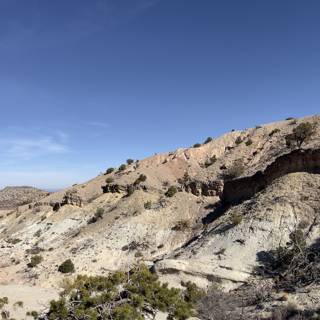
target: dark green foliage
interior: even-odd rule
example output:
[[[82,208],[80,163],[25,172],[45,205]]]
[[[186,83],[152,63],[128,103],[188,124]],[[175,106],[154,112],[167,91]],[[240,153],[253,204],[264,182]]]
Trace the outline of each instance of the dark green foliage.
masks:
[[[230,218],[231,222],[234,226],[238,225],[242,222],[242,218],[243,219],[241,214],[237,213],[233,213]]]
[[[201,147],[201,144],[199,143],[197,143],[193,145],[193,148],[197,148]]]
[[[285,139],[288,147],[295,147],[301,148],[302,144],[310,139],[314,132],[314,127],[311,123],[307,122],[299,124],[297,127],[296,126],[293,130],[291,134],[286,135]]]
[[[106,185],[101,187],[103,191],[103,193],[120,193],[121,191],[121,189],[119,185],[117,184],[108,184]]]
[[[36,237],[40,237],[41,235],[41,229],[40,229],[36,231],[34,235]]]
[[[204,142],[204,144],[211,143],[209,142],[213,141],[213,138],[212,137],[208,137]]]
[[[0,309],[1,309],[6,305],[10,302],[9,301],[7,297],[4,297],[0,298]]]
[[[124,164],[120,165],[120,167],[118,169],[120,172],[125,170],[126,169],[126,165]]]
[[[36,255],[43,251],[44,251],[44,249],[37,247],[39,246],[35,246],[31,248],[26,250],[26,254],[29,254]]]
[[[152,204],[151,201],[146,201],[148,202],[144,203],[144,208],[148,210],[150,210],[152,208]]]
[[[30,268],[34,268],[35,267],[43,261],[43,257],[39,255],[36,255],[32,256],[30,261],[27,266]]]
[[[179,221],[178,221],[176,225],[172,228],[172,230],[177,231],[182,231],[182,232],[187,230],[191,228],[191,225],[189,221],[187,220],[181,220]]]
[[[66,306],[66,302],[65,299],[61,298],[60,300],[50,302],[50,314],[49,319],[56,319],[54,318],[61,319],[66,319],[68,316],[68,310]]]
[[[170,186],[166,193],[164,194],[168,197],[173,197],[178,191],[176,187],[174,186]]]
[[[115,180],[111,177],[107,177],[109,178],[105,178],[107,179],[105,180],[107,184],[113,183],[114,181]]]
[[[126,161],[128,165],[130,165],[135,162],[134,161],[133,159],[127,159]]]
[[[147,180],[147,176],[143,174],[140,174],[140,175],[136,180],[134,183],[136,185],[146,181]]]
[[[106,174],[111,174],[115,169],[111,167],[106,170]]]
[[[205,162],[205,166],[206,168],[210,166],[216,162],[217,160],[216,156],[215,155],[213,156]]]
[[[244,173],[245,168],[241,159],[237,159],[228,169],[227,167],[226,171],[221,174],[221,178],[226,181],[228,180],[232,180],[240,176]]]
[[[25,315],[33,317],[34,319],[38,319],[39,315],[37,311],[29,311],[25,313],[27,314]]]
[[[46,315],[46,319],[65,320],[73,319],[84,320],[106,320],[110,319],[117,320],[144,320],[147,313],[153,319],[159,311],[167,312],[169,316],[168,319],[185,320],[194,315],[194,306],[202,293],[193,283],[187,283],[184,290],[169,288],[167,284],[162,284],[158,279],[157,275],[150,272],[147,267],[142,265],[135,268],[128,273],[118,272],[111,273],[108,277],[98,276],[93,277],[79,275],[66,289],[59,300],[51,302],[50,309]]]
[[[10,238],[6,240],[7,243],[12,244],[13,244],[13,245],[18,243],[22,241],[21,239],[15,238],[11,239],[13,238]]]
[[[97,208],[97,209],[94,216],[96,219],[96,220],[101,219],[103,219],[103,214],[104,216],[105,210],[102,208]]]
[[[136,307],[129,304],[125,303],[121,305],[116,307],[115,307],[112,320],[113,319],[118,320],[144,320],[144,318],[140,312],[135,308]]]
[[[271,137],[275,134],[280,132],[280,129],[276,128],[277,129],[274,129],[269,133],[269,137]]]
[[[320,283],[320,243],[317,243],[309,247],[306,246],[306,236],[303,231],[304,230],[298,228],[289,235],[290,241],[285,247],[281,246],[276,249],[266,253],[264,253],[264,258],[262,259],[263,265],[261,268],[262,274],[275,278],[276,287],[279,289],[283,289],[289,291],[293,291],[297,288]]]
[[[178,179],[178,183],[182,184],[182,185],[188,182],[190,178],[190,177],[187,171],[186,171],[183,176],[183,177]]]
[[[196,303],[204,296],[204,292],[197,287],[196,284],[189,281],[187,283],[183,282],[182,281],[181,285],[186,288],[185,296],[185,300],[192,303]]]
[[[249,138],[245,143],[246,146],[249,146],[254,142]]]
[[[68,259],[62,263],[58,268],[58,271],[62,273],[73,273],[75,270],[73,262],[69,259]]]
[[[129,185],[127,188],[127,196],[131,196],[134,192],[135,191],[135,187],[133,185]]]
[[[22,308],[24,305],[23,301],[18,301],[14,303],[14,307],[15,306]]]
[[[243,141],[239,135],[235,141],[235,144],[238,145],[242,143]]]
[[[52,204],[53,211],[55,212],[59,211],[60,207],[61,209],[61,204],[58,202],[54,202],[56,203]]]

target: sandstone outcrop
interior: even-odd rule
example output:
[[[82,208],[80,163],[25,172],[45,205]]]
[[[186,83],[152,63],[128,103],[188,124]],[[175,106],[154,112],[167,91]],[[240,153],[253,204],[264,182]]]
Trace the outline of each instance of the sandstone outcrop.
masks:
[[[225,182],[221,199],[225,204],[236,204],[253,196],[258,192],[266,188],[271,182],[280,177],[290,173],[299,172],[315,173],[320,174],[320,149],[298,149],[290,152],[275,159],[273,163],[268,166],[263,172],[259,171],[252,176],[231,180]]]

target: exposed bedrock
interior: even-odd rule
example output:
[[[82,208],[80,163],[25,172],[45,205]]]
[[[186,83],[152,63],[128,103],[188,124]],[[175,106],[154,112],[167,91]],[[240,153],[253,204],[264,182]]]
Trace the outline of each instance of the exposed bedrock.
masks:
[[[203,195],[204,196],[221,196],[223,187],[223,183],[221,181],[217,180],[217,181],[204,182],[200,181],[190,181],[186,183],[183,187],[186,192],[189,192],[197,196]]]
[[[266,188],[274,180],[289,173],[302,172],[314,173],[319,174],[320,172],[320,149],[308,149],[304,150],[295,150],[279,157],[263,171],[258,171],[252,176],[240,178],[225,182],[223,192],[221,198],[222,202],[226,204],[237,204],[252,197],[258,192]]]

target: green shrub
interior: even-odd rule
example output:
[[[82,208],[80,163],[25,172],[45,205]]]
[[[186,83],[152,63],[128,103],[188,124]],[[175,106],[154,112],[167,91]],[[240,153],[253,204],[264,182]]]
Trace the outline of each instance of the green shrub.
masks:
[[[106,170],[106,174],[112,174],[110,173],[114,172],[115,169],[111,167]]]
[[[6,305],[10,302],[9,301],[7,297],[4,297],[0,298],[0,309],[1,309]]]
[[[207,168],[216,162],[217,160],[216,156],[215,155],[213,156],[208,160],[205,162],[205,167]]]
[[[271,137],[277,133],[279,133],[281,130],[277,128],[274,129],[269,133],[269,137]]]
[[[148,202],[144,203],[144,207],[146,210],[150,210],[152,207],[152,202],[150,201],[146,201]]]
[[[212,140],[213,142],[213,138],[212,137],[208,137],[204,142],[204,144],[207,144],[211,142]]]
[[[178,183],[183,185],[187,183],[190,179],[189,173],[186,171],[183,176],[182,178],[178,178]]]
[[[140,174],[140,175],[136,180],[134,183],[136,185],[142,183],[140,182],[145,182],[147,180],[147,176],[143,174]]]
[[[233,213],[230,218],[232,224],[234,225],[238,225],[242,222],[242,218],[243,219],[241,214],[237,213]]]
[[[135,162],[134,161],[133,159],[127,159],[126,161],[128,165],[130,165]]]
[[[248,146],[252,145],[253,141],[249,138],[245,143],[246,146]]]
[[[243,141],[239,135],[235,141],[235,144],[238,145],[242,143]]]
[[[14,307],[15,306],[22,308],[23,308],[24,303],[22,302],[24,301],[18,301],[14,303]]]
[[[222,173],[221,178],[225,180],[232,180],[240,176],[244,173],[245,168],[241,159],[237,159],[226,171]]]
[[[30,261],[27,266],[30,268],[34,268],[35,267],[43,261],[43,257],[39,255],[36,255],[32,256]]]
[[[172,230],[177,231],[185,231],[191,228],[191,224],[190,221],[186,220],[181,220],[176,223],[176,224],[172,229]]]
[[[118,169],[118,171],[124,171],[126,169],[126,165],[124,164],[120,165],[120,167]]]
[[[105,182],[108,184],[113,183],[114,182],[114,178],[110,177],[106,178]]]
[[[133,185],[129,185],[127,188],[127,196],[131,196],[135,191],[135,187]]]
[[[201,147],[201,144],[199,143],[197,143],[193,145],[193,148],[197,148]]]
[[[41,229],[38,229],[34,234],[35,237],[40,237],[42,232]]]
[[[97,209],[94,216],[95,216],[96,220],[101,219],[103,219],[103,214],[104,216],[105,210],[102,208],[97,208]]]
[[[150,318],[155,318],[159,310],[168,314],[168,319],[185,320],[194,315],[194,307],[201,292],[195,285],[188,283],[184,290],[173,288],[169,288],[168,284],[164,284],[159,281],[157,275],[150,272],[146,266],[142,265],[136,267],[127,273],[123,272],[116,272],[110,273],[108,277],[79,275],[74,281],[67,286],[61,298],[50,303],[50,308],[45,317],[47,319],[73,319],[75,314],[78,319],[92,319],[97,320],[101,319],[110,320],[144,320],[146,309]]]
[[[62,273],[73,273],[75,270],[73,262],[72,263],[71,259],[68,259],[62,263],[58,268],[58,271]]]
[[[15,238],[10,238],[6,240],[7,243],[15,245],[16,244],[22,241],[21,239]]]
[[[314,133],[314,124],[313,126],[310,122],[306,122],[300,124],[296,127],[293,129],[292,133],[285,136],[286,143],[288,147],[291,147],[296,146],[300,149],[303,143],[308,141]]]
[[[33,317],[34,319],[38,319],[39,315],[37,311],[29,311],[25,313],[27,314],[25,315]]]
[[[178,191],[176,187],[174,186],[170,186],[166,193],[164,194],[168,197],[173,197]]]

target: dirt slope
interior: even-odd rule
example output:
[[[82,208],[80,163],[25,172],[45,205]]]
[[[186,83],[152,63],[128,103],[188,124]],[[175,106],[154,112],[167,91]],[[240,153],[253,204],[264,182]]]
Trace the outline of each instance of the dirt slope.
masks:
[[[50,193],[32,187],[22,186],[20,187],[7,187],[1,190],[0,191],[0,210],[10,210],[22,205],[37,201],[43,198]]]
[[[311,138],[303,144],[300,153],[318,153],[320,149],[320,116],[313,116],[308,118],[278,122],[242,131],[230,132],[197,148],[181,149],[134,162],[121,171],[117,170],[109,174],[101,175],[87,182],[36,200],[32,205],[20,206],[16,211],[2,217],[0,221],[0,283],[4,285],[31,285],[44,288],[58,288],[65,277],[69,277],[58,272],[58,265],[70,258],[75,263],[76,273],[105,274],[111,270],[128,269],[135,263],[143,261],[151,266],[160,274],[162,279],[178,286],[181,280],[192,280],[204,288],[219,279],[226,290],[237,287],[253,278],[253,269],[259,265],[259,254],[287,242],[289,235],[302,220],[308,230],[308,242],[312,243],[319,234],[318,215],[320,208],[317,200],[320,186],[320,159],[304,157],[296,167],[291,165],[295,160],[289,156],[297,151],[286,145],[285,137],[301,123],[310,122],[315,128]],[[26,267],[35,251],[43,257],[43,261],[34,268]],[[241,169],[233,180],[226,182],[226,177],[235,166],[240,164]],[[170,186],[175,186],[178,192],[171,197],[165,195]],[[259,176],[269,176],[272,168],[272,179],[259,180]],[[229,198],[235,197],[236,201],[224,201],[227,193]],[[146,181],[139,180],[140,175],[146,176]],[[240,217],[238,223],[234,223],[234,216]],[[280,161],[283,157],[290,160],[286,162]],[[311,166],[313,170],[303,170]]]

